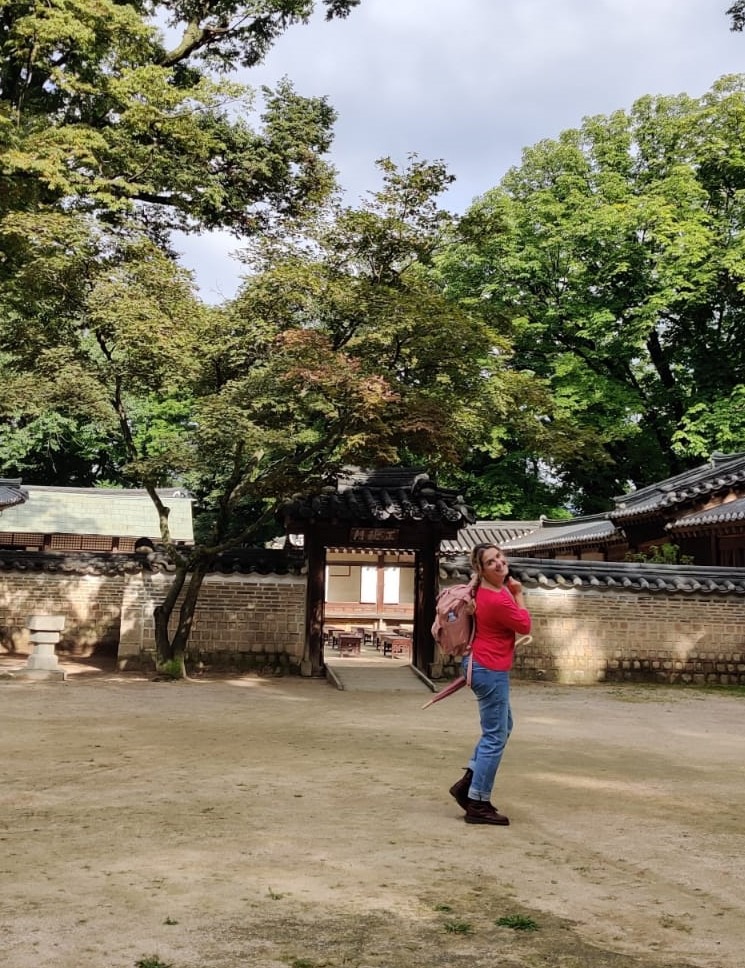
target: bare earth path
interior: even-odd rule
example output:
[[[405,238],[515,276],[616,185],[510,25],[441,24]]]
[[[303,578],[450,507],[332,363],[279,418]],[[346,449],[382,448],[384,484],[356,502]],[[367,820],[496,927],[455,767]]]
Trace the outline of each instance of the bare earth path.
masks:
[[[476,706],[466,689],[423,712],[429,693],[417,683],[393,692],[394,678],[372,688],[340,691],[321,681],[245,678],[168,683],[112,674],[77,674],[62,683],[0,683],[2,766],[0,791],[0,964],[5,968],[132,968],[139,963],[179,968],[402,968],[438,966],[480,968],[742,968],[745,964],[745,697],[636,687],[569,687],[514,683],[515,726],[494,799],[513,822],[509,828],[467,827],[446,789],[459,775],[476,735]],[[537,931],[520,931],[496,924],[498,918],[518,916],[536,923]]]

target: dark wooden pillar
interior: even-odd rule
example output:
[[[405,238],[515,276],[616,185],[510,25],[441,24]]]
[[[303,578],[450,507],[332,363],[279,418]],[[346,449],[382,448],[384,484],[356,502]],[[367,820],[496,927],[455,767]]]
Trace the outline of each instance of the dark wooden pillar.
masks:
[[[414,616],[414,636],[412,662],[426,677],[431,674],[435,647],[431,632],[431,628],[434,618],[435,602],[439,580],[439,535],[433,527],[416,555],[415,601]]]
[[[323,650],[323,637],[326,551],[323,542],[318,540],[318,536],[311,532],[306,535],[308,568],[306,603],[306,639],[303,658],[301,665],[301,676],[320,676],[324,675]]]

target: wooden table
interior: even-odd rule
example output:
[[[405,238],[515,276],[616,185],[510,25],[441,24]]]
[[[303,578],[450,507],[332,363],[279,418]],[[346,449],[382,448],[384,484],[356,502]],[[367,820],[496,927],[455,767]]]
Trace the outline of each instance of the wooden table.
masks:
[[[337,634],[336,638],[340,656],[360,655],[363,640],[363,636],[358,633],[352,632],[341,632]]]
[[[325,625],[323,629],[323,638],[324,644],[328,644],[333,649],[338,648],[338,635],[348,633],[347,628],[330,625]]]
[[[394,657],[405,654],[410,656],[411,652],[412,641],[410,637],[398,635],[391,632],[379,633],[377,635],[377,640],[384,656]]]

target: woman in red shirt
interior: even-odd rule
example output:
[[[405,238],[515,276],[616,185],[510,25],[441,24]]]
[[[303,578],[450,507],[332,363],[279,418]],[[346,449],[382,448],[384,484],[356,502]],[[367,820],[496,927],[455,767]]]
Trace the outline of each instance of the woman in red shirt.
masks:
[[[500,549],[490,543],[474,547],[471,557],[472,567],[479,581],[475,599],[475,633],[470,654],[463,658],[463,674],[468,675],[468,664],[471,664],[471,687],[478,701],[481,727],[481,735],[463,778],[450,788],[450,793],[466,812],[465,822],[475,824],[509,825],[509,820],[491,804],[491,794],[504,749],[512,729],[512,719],[509,695],[509,675],[513,662],[516,634],[527,635],[531,628],[531,615],[525,607],[522,584],[508,574],[508,563]]]

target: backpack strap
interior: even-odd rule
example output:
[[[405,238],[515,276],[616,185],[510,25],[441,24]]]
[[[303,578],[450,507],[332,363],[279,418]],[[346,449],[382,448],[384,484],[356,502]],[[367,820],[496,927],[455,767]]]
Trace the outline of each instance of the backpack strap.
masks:
[[[472,624],[470,640],[467,651],[465,655],[467,662],[466,683],[468,688],[471,688],[472,682],[472,668],[473,664],[472,649],[472,644],[476,631],[476,623],[474,619]],[[474,575],[469,583],[474,616],[476,611],[476,595],[480,582],[478,575]]]

